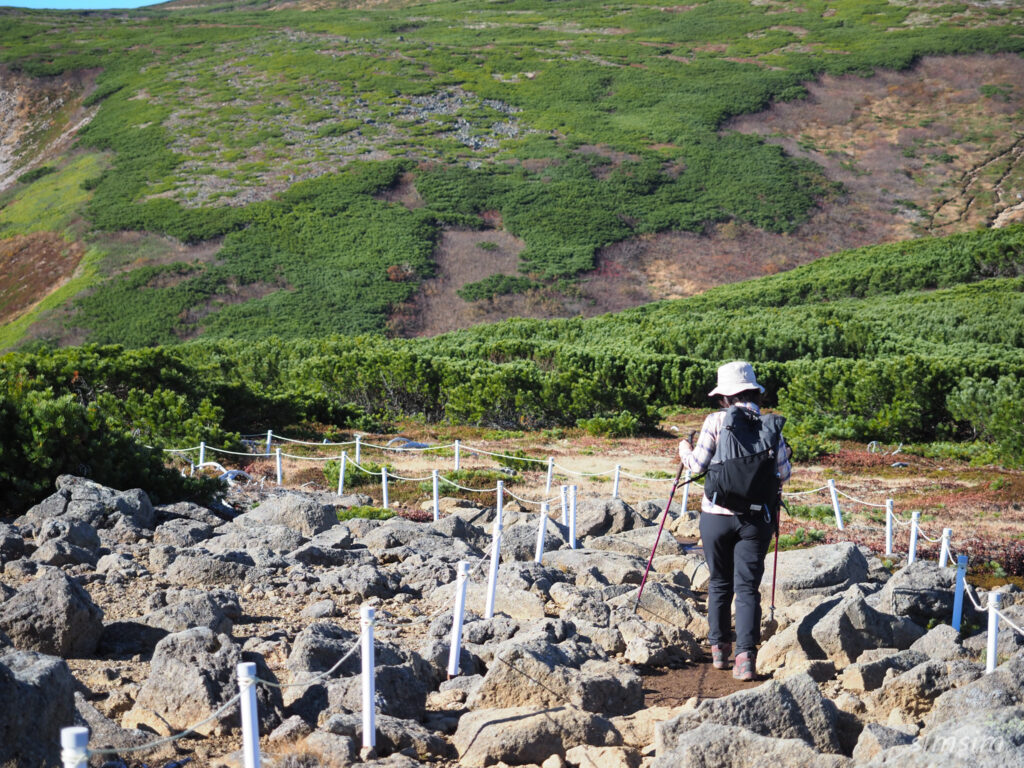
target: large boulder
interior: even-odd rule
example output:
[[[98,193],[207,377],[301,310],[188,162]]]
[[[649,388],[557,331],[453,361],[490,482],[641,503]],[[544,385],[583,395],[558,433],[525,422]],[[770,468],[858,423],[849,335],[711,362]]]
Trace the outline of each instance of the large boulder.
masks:
[[[895,653],[886,654],[880,658],[862,661],[846,666],[841,675],[841,681],[845,689],[859,693],[869,692],[881,687],[887,675],[892,671],[897,675],[907,671],[928,660],[928,656],[918,651],[908,649]]]
[[[573,576],[576,584],[582,586],[598,586],[626,584],[640,584],[646,564],[642,558],[626,554],[585,549],[562,549],[545,553],[543,562],[546,566],[558,569]]]
[[[863,552],[855,545],[844,542],[782,552],[778,556],[778,565],[776,570],[773,558],[767,558],[765,574],[762,580],[762,594],[765,600],[769,598],[773,575],[776,571],[776,604],[781,607],[812,597],[825,597],[843,592],[851,586],[868,580],[869,564]]]
[[[375,751],[382,757],[410,749],[418,756],[431,756],[439,758],[451,758],[453,750],[444,739],[413,720],[402,719],[379,713],[375,718],[376,732],[376,742]],[[324,723],[322,727],[323,731],[340,736],[348,737],[361,743],[362,735],[362,714],[332,714]]]
[[[16,648],[66,657],[79,657],[91,655],[95,651],[103,630],[103,613],[81,586],[58,569],[47,568],[39,577],[20,588],[15,595],[0,604],[0,631],[5,632]]]
[[[499,763],[516,765],[541,763],[556,755],[563,758],[567,750],[582,744],[601,746],[615,746],[621,744],[621,737],[608,720],[599,715],[568,707],[562,706],[542,709],[527,707],[482,710],[462,714],[452,740],[459,755],[459,764],[468,768],[481,768]]]
[[[155,511],[148,496],[140,489],[117,491],[86,479],[69,475],[61,475],[56,480],[57,492],[28,510],[15,524],[30,526],[35,532],[44,520],[55,518],[72,519],[87,523],[95,528],[111,529],[122,518],[127,518],[138,528],[152,530],[156,521]]]
[[[945,691],[936,699],[929,715],[928,723],[930,731],[940,731],[949,723],[960,717],[967,712],[977,713],[1015,706],[1024,706],[1024,651],[1021,651],[991,673],[983,675],[965,685]]]
[[[708,630],[708,624],[706,616],[700,609],[695,599],[688,593],[658,582],[647,582],[638,604],[634,590],[608,601],[610,605],[632,611],[636,608],[635,612],[646,621],[678,628],[700,637],[706,637]]]
[[[190,590],[170,590],[165,595],[166,605],[142,617],[141,623],[171,633],[179,632],[196,627],[205,627],[217,634],[230,635],[235,622],[242,617],[238,596],[232,590],[218,589],[210,591]]]
[[[936,699],[945,692],[968,684],[984,674],[980,665],[961,660],[945,661],[929,660],[899,674],[886,677],[882,686],[869,697],[868,703],[879,715],[890,716],[897,709],[906,720],[919,720],[930,711]]]
[[[61,659],[29,651],[9,651],[0,655],[0,766],[60,766],[60,729],[73,724],[75,711],[73,690],[75,682],[66,663]]]
[[[907,618],[881,612],[869,606],[862,591],[855,587],[850,589],[842,601],[813,626],[811,634],[818,645],[837,666],[844,666],[856,661],[865,650],[880,648],[906,649],[925,634],[925,630]]]
[[[620,499],[586,496],[578,498],[576,528],[578,540],[598,536],[603,536],[650,525],[651,523]]]
[[[182,517],[168,520],[158,525],[154,533],[153,544],[160,546],[171,546],[182,549],[187,548],[213,537],[214,527],[205,522]]]
[[[660,724],[656,732],[658,754],[675,749],[682,743],[692,743],[692,737],[681,742],[680,737],[704,724],[718,726],[738,726],[754,733],[779,739],[799,739],[819,752],[841,754],[840,715],[834,703],[822,695],[817,685],[809,675],[801,674],[789,678],[782,682],[770,681],[756,688],[737,692],[725,697],[703,701],[694,710],[684,712],[675,718]]]
[[[906,616],[923,626],[933,622],[950,622],[953,610],[955,579],[955,569],[939,568],[936,563],[919,560],[895,572],[884,585],[878,596],[878,607],[893,614]],[[977,615],[968,599],[964,603],[965,618],[969,620]]]
[[[540,522],[535,518],[531,518],[505,528],[502,533],[501,544],[501,557],[503,561],[531,561],[535,560],[537,537]],[[568,532],[566,528],[549,517],[545,523],[545,531],[544,554],[566,548],[568,544]]]
[[[243,530],[247,529],[251,526],[286,526],[304,537],[309,538],[329,529],[338,523],[337,513],[334,505],[323,502],[307,494],[291,492],[272,496],[262,501],[259,506],[235,518],[234,525]]]
[[[624,553],[645,559],[649,557],[657,539],[657,556],[677,556],[685,554],[685,548],[669,531],[662,531],[659,538],[657,526],[649,526],[616,534],[591,538],[587,543],[588,548],[592,549]]]
[[[861,763],[867,768],[935,768],[1024,768],[1024,706],[1013,706],[990,711],[964,711],[954,720],[944,724],[943,728],[926,733],[907,746],[894,746],[882,752],[869,762]]]
[[[262,658],[254,654],[246,654],[226,635],[219,635],[205,627],[198,627],[167,636],[157,644],[151,661],[149,677],[143,685],[133,707],[124,717],[123,724],[127,727],[143,726],[165,735],[185,729],[207,718],[238,692],[237,665],[245,660],[257,663],[257,677],[275,682]],[[279,723],[282,707],[280,690],[259,684],[257,693],[261,732],[269,732]],[[237,709],[230,708],[217,718],[197,728],[196,733],[207,735],[237,728],[239,723]]]
[[[697,727],[681,734],[667,751],[658,750],[658,757],[651,763],[651,768],[740,768],[753,766],[777,768],[846,768],[853,765],[851,759],[835,754],[822,754],[807,744],[805,740],[797,738],[773,738],[758,734],[744,728],[727,724],[702,724]]]
[[[248,573],[252,567],[252,561],[247,562],[226,556],[220,557],[200,551],[179,552],[166,569],[165,576],[168,581],[174,584],[193,587],[223,586],[236,586],[245,581]]]

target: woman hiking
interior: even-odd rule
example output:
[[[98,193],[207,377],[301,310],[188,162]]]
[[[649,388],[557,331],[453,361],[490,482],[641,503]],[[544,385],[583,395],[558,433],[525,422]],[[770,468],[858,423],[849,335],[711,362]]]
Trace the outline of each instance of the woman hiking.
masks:
[[[755,679],[757,645],[760,633],[761,603],[759,590],[770,542],[777,525],[782,483],[791,477],[790,450],[781,435],[783,417],[761,414],[760,408],[764,389],[757,381],[751,364],[737,360],[717,368],[717,385],[708,395],[718,398],[723,410],[712,413],[705,420],[695,445],[684,439],[679,446],[680,460],[695,475],[707,471],[699,528],[710,575],[707,604],[713,667],[727,670],[732,646],[731,604],[736,597],[734,678],[746,681]]]

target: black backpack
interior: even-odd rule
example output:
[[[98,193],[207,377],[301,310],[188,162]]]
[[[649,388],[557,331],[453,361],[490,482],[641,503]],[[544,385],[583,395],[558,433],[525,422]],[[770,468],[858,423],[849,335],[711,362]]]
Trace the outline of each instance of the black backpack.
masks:
[[[785,418],[777,415],[759,415],[748,409],[733,405],[728,408],[713,457],[706,474],[705,495],[718,505],[742,514],[761,509],[765,505],[773,514],[778,508],[780,484],[778,477],[777,454]]]

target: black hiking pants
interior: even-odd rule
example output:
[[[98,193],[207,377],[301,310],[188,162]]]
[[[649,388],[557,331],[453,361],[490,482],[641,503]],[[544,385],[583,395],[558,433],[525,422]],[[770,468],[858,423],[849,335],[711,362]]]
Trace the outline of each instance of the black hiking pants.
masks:
[[[709,570],[708,601],[709,641],[713,646],[731,642],[733,635],[730,618],[732,601],[735,595],[736,653],[755,652],[759,640],[761,615],[760,584],[765,568],[764,563],[775,527],[764,513],[737,515],[721,515],[701,513],[699,523],[704,552]]]

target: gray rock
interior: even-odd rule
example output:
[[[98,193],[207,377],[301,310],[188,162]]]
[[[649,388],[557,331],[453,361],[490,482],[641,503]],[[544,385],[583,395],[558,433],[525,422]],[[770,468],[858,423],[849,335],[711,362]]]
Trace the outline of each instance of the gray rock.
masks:
[[[539,523],[535,517],[503,529],[501,543],[501,555],[502,561],[531,561],[535,560],[537,534],[539,527]],[[568,546],[567,531],[560,524],[549,518],[545,525],[544,562],[548,562],[546,557],[548,553],[563,549]]]
[[[206,540],[213,535],[214,527],[207,523],[185,518],[174,518],[158,525],[154,533],[153,544],[163,546],[173,546],[180,549],[187,548]]]
[[[297,741],[311,734],[313,731],[312,727],[301,717],[297,715],[292,715],[284,720],[273,732],[268,735],[267,741],[272,744],[284,744]]]
[[[427,756],[443,758],[454,757],[452,748],[444,739],[429,731],[416,721],[398,718],[383,714],[376,717],[376,751],[378,755],[385,756],[405,750],[412,750],[418,756]],[[362,741],[362,714],[335,714],[330,716],[322,726],[323,730],[333,734],[350,737]]]
[[[978,713],[1007,707],[1024,705],[1024,651],[1021,651],[991,673],[983,675],[965,685],[941,693],[936,700],[929,715],[929,732],[939,730],[969,712]]]
[[[574,576],[576,584],[582,586],[603,586],[611,584],[640,584],[646,564],[641,558],[625,554],[584,549],[563,549],[545,554],[544,562],[546,566],[568,572]]]
[[[41,545],[49,541],[61,541],[94,552],[100,547],[100,540],[94,527],[80,520],[61,518],[50,518],[41,522],[35,536],[36,545]]]
[[[740,691],[718,699],[709,699],[700,703],[695,710],[684,712],[671,720],[658,724],[656,731],[657,753],[675,749],[682,743],[693,744],[693,736],[681,743],[680,737],[704,724],[720,726],[739,726],[762,736],[768,736],[778,739],[799,739],[820,752],[838,754],[842,751],[839,730],[839,712],[833,702],[823,696],[810,675],[800,674],[789,678],[782,682],[770,681],[754,689]]]
[[[334,601],[330,599],[323,599],[306,606],[300,613],[300,617],[307,620],[316,620],[330,618],[338,614],[338,608]]]
[[[143,685],[132,709],[125,716],[123,724],[129,726],[144,726],[165,736],[204,720],[238,691],[237,665],[244,660],[257,663],[257,676],[266,680],[275,680],[261,657],[242,653],[241,648],[225,635],[216,634],[206,627],[198,627],[167,636],[157,644],[150,666],[150,675]],[[280,690],[262,685],[256,687],[261,732],[269,732],[280,722],[282,707]],[[209,735],[219,730],[231,730],[238,727],[238,713],[230,709],[218,718],[198,728],[197,733]]]
[[[982,675],[983,671],[979,665],[960,660],[946,661],[935,661],[929,660],[902,673],[886,678],[882,686],[869,697],[868,702],[877,711],[887,713],[897,710],[912,718],[921,718],[930,711],[936,699],[945,692],[972,682]]]
[[[169,634],[166,630],[149,626],[138,621],[120,621],[105,625],[96,650],[96,655],[106,658],[128,658],[138,655],[150,657],[159,641]]]
[[[84,565],[95,566],[98,554],[94,551],[70,544],[65,541],[57,539],[45,542],[32,553],[32,559],[40,564],[62,568],[71,566]]]
[[[29,524],[35,531],[44,520],[57,517],[82,521],[98,529],[112,528],[120,517],[128,517],[137,527],[151,530],[155,523],[155,513],[148,496],[142,490],[116,491],[85,479],[68,475],[61,475],[56,479],[57,492],[27,511],[15,524]]]
[[[244,581],[253,564],[231,560],[197,552],[179,552],[167,568],[165,574],[167,581],[179,585],[199,587],[215,585],[236,586]]]
[[[782,552],[778,555],[778,575],[776,581],[776,606],[782,607],[810,597],[821,597],[834,595],[843,592],[851,586],[867,579],[868,563],[860,549],[852,544],[844,542]],[[774,566],[774,558],[767,558],[765,574],[762,580],[762,593],[764,600],[769,598]]]
[[[657,556],[679,556],[685,554],[685,547],[677,541],[673,535],[665,529],[658,538],[658,527],[651,526],[625,532],[588,539],[587,546],[591,549],[618,552],[642,558],[646,561],[654,547],[656,538],[658,539]]]
[[[221,589],[211,593],[199,592],[187,592],[179,596],[171,592],[168,605],[146,615],[141,619],[141,623],[173,633],[180,632],[196,627],[205,627],[217,634],[230,635],[235,621],[242,617],[237,595],[231,591]]]
[[[643,698],[641,679],[631,668],[605,660],[581,658],[580,647],[569,641],[557,644],[542,639],[522,640],[518,637],[499,646],[481,686],[466,703],[471,709],[504,708],[519,706],[554,707],[569,703],[584,710],[609,714],[626,714],[642,706]]]
[[[180,519],[189,520],[215,528],[223,524],[228,516],[222,517],[211,510],[192,502],[185,501],[172,504],[155,506],[155,513],[158,526],[167,522]]]
[[[973,768],[1024,768],[1024,707],[1016,706],[990,711],[961,713],[957,719],[946,723],[941,730],[929,733],[919,738],[912,745],[893,747],[886,750],[869,762],[863,764],[867,768],[962,768],[967,765]]]
[[[0,522],[0,565],[19,559],[25,555],[25,542],[19,530],[15,526]]]
[[[308,538],[327,530],[338,523],[337,513],[334,505],[303,493],[289,492],[273,496],[261,502],[259,506],[235,519],[235,525],[244,530],[251,525],[266,526],[285,526]]]
[[[878,607],[882,610],[908,617],[923,626],[935,621],[948,622],[952,618],[955,581],[955,569],[940,569],[936,563],[919,560],[895,572],[883,587],[878,597]],[[964,599],[964,619],[969,620],[977,616],[969,600]]]
[[[875,723],[867,723],[862,731],[852,754],[853,759],[858,762],[867,762],[891,747],[910,745],[915,739],[908,733]]]
[[[60,730],[72,724],[75,713],[73,691],[75,682],[66,663],[61,659],[29,651],[10,651],[0,654],[0,766],[60,766]]]
[[[330,669],[351,649],[358,640],[359,635],[332,622],[324,621],[316,621],[301,631],[294,641],[286,666],[293,680],[304,679],[310,675],[325,672]],[[338,675],[354,675],[361,669],[357,650],[337,672]]]
[[[481,556],[484,552],[460,539],[453,539],[426,525],[396,517],[388,520],[367,533],[360,541],[373,553],[383,557],[384,550],[396,550],[403,547],[410,554],[420,554],[426,557],[437,556],[444,556],[453,561]],[[392,559],[406,559],[399,555]]]
[[[847,596],[812,627],[811,634],[818,645],[838,667],[854,662],[866,649],[881,648],[905,649],[925,634],[925,630],[911,620],[878,611],[868,605],[861,590],[856,587],[850,589]]]
[[[257,563],[262,559],[267,559],[266,552],[270,555],[284,555],[296,549],[307,541],[306,537],[286,525],[263,525],[250,521],[244,521],[244,515],[233,523],[223,526],[217,530],[217,535],[204,542],[203,548],[216,555],[237,551],[248,552]]]
[[[14,596],[0,604],[0,628],[19,649],[32,650],[64,657],[79,657],[91,655],[95,651],[103,630],[103,613],[84,589],[58,569],[47,569],[36,579],[21,587]]]
[[[578,539],[581,541],[590,537],[603,536],[650,525],[649,521],[635,511],[622,500],[585,496],[579,498],[577,504],[577,518],[576,527]]]
[[[74,695],[75,713],[75,725],[88,727],[90,731],[90,745],[94,748],[113,748],[122,749],[141,746],[153,741],[152,735],[136,729],[125,729],[98,711],[80,692],[76,691]]]
[[[491,533],[478,525],[472,524],[460,515],[449,515],[427,525],[430,529],[444,536],[460,539],[481,550],[486,550],[489,546],[492,538]]]
[[[466,713],[460,719],[453,741],[459,756],[459,764],[468,768],[481,768],[500,762],[514,765],[527,764],[539,764],[553,755],[564,756],[567,750],[577,745],[615,746],[621,744],[621,737],[609,720],[597,715],[566,707],[558,707],[539,710],[525,707],[502,709],[489,709]]]
[[[896,675],[906,671],[928,660],[928,656],[920,651],[910,650],[904,650],[898,653],[887,655],[880,659],[851,664],[842,673],[841,680],[844,687],[849,690],[861,693],[875,690],[881,686],[890,670],[895,670]]]
[[[321,579],[321,584],[336,593],[357,595],[363,598],[373,597],[390,598],[401,590],[401,576],[396,572],[384,569],[376,565],[353,565],[336,568]]]
[[[945,660],[970,658],[972,654],[960,644],[959,633],[947,624],[939,624],[929,631],[910,646],[910,650],[918,651],[933,660]]]
[[[706,637],[708,630],[707,619],[691,595],[657,582],[648,582],[641,597],[636,613],[646,621],[681,629],[699,637]],[[608,601],[611,605],[631,611],[637,605],[635,593],[628,593]]]
[[[377,660],[375,671],[375,688],[377,712],[397,718],[408,720],[420,720],[424,719],[428,688],[423,671],[425,664],[420,659],[420,665],[409,662],[386,664]],[[329,712],[358,712],[361,708],[363,683],[360,676],[354,676],[326,682]]]
[[[816,751],[803,740],[795,738],[770,738],[740,727],[724,724],[702,724],[695,728],[680,734],[669,751],[658,750],[658,757],[651,764],[651,768],[677,768],[682,765],[688,768],[748,768],[752,766],[770,766],[774,768],[847,768],[853,764],[848,758],[834,754],[822,754]]]
[[[359,753],[359,747],[360,741],[353,737],[339,735],[323,731],[315,731],[306,738],[301,744],[302,752],[312,751],[320,760],[312,764],[318,766],[328,766],[332,768],[353,764]]]
[[[656,572],[671,574],[675,582],[684,587],[694,590],[706,590],[710,574],[705,560],[702,554],[695,553],[681,555],[663,556],[656,556],[651,565]]]
[[[1024,637],[1011,629],[1006,623],[1001,620],[999,628],[996,651],[997,657],[997,662],[1013,655],[1024,647]],[[988,638],[987,628],[962,639],[962,646],[965,652],[976,658],[984,659],[987,653]],[[1000,613],[1018,625],[1024,627],[1024,606],[1016,605],[1000,609]],[[981,621],[987,625],[987,620]]]

